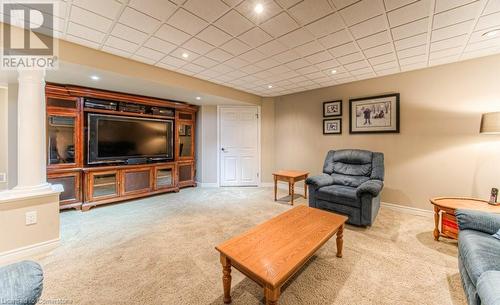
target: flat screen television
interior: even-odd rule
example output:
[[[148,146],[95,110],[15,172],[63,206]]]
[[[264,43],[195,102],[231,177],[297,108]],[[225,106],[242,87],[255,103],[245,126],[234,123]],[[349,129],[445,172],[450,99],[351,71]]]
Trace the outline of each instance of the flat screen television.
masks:
[[[148,119],[132,117],[96,114],[88,113],[88,153],[87,164],[94,164],[121,162],[125,162],[130,159],[141,158],[146,158],[150,160],[169,160],[173,159],[174,142],[173,129],[173,120]]]

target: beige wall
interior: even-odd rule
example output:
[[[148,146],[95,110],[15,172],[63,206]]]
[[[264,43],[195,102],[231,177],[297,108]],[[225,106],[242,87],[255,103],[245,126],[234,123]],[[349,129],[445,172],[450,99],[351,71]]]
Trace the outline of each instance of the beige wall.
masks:
[[[320,173],[326,152],[331,149],[356,148],[380,151],[385,154],[386,181],[382,201],[430,210],[428,198],[436,196],[470,196],[488,198],[491,187],[500,187],[500,135],[479,135],[481,112],[500,111],[500,88],[498,76],[500,69],[500,55],[368,80],[305,92],[277,98],[275,102],[275,168],[292,168],[309,170],[313,173]],[[401,134],[349,135],[349,98],[378,95],[398,91],[401,95]],[[343,132],[342,136],[322,135],[322,102],[343,98]]]
[[[261,164],[262,168],[261,173],[261,182],[266,183],[273,182],[272,173],[274,171],[275,157],[275,135],[274,130],[275,126],[275,105],[274,98],[263,98],[261,109]]]
[[[8,174],[8,145],[7,147],[8,139],[8,101],[7,88],[0,88],[0,173]],[[0,191],[7,189],[7,182],[0,182]]]
[[[15,187],[17,184],[17,118],[17,102],[18,84],[9,84],[8,87],[8,143],[7,147],[8,153],[8,189]]]
[[[213,184],[217,183],[217,106],[209,106],[203,105],[200,109],[197,115],[197,135],[196,139],[197,143],[197,181],[206,184]]]

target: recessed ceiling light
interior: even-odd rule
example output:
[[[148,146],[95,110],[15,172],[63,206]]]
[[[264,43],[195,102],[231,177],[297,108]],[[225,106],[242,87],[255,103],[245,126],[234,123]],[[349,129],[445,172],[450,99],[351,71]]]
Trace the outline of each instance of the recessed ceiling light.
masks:
[[[100,77],[96,75],[94,75],[90,76],[91,79],[95,81],[97,81],[101,78]]]
[[[201,98],[202,97],[198,96],[197,95],[196,100],[201,100]]]
[[[482,34],[483,37],[487,37],[490,38],[496,36],[500,33],[500,29],[493,29],[495,30],[491,30],[486,32]]]
[[[268,85],[269,90],[270,89],[274,87],[272,85]]]
[[[264,8],[264,7],[261,3],[257,3],[254,9],[254,10],[257,14],[261,14],[263,12]]]
[[[183,53],[182,54],[183,59],[184,58],[188,58],[189,56],[189,54],[185,52]]]
[[[336,74],[337,72],[337,70],[333,70],[332,69],[331,74]]]

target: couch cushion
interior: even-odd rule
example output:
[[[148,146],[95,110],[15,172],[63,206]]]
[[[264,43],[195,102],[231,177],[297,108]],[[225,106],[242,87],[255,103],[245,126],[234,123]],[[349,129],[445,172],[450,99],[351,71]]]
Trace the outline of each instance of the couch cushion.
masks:
[[[500,271],[488,271],[483,273],[479,279],[477,285],[477,292],[481,300],[481,304],[486,305],[500,305]]]
[[[459,247],[460,255],[463,261],[464,266],[473,284],[476,285],[479,278],[484,272],[492,270],[500,271],[500,240],[495,239],[490,235],[482,232],[470,230],[462,230],[459,234]]]
[[[334,162],[333,165],[333,173],[335,173],[354,176],[365,176],[369,177],[371,175],[372,167],[371,163],[369,164],[353,164],[338,162]]]
[[[353,187],[357,187],[363,183],[369,180],[369,178],[365,176],[354,176],[339,174],[334,173],[330,176],[333,178],[333,184],[347,186]]]
[[[337,150],[333,156],[333,161],[335,162],[339,162],[353,164],[370,164],[372,163],[373,153],[365,150],[348,149],[346,150]]]
[[[360,207],[361,205],[360,199],[356,195],[356,188],[351,187],[347,186],[335,185],[330,186],[326,186],[321,188],[317,191],[317,198],[335,203],[356,207]]]

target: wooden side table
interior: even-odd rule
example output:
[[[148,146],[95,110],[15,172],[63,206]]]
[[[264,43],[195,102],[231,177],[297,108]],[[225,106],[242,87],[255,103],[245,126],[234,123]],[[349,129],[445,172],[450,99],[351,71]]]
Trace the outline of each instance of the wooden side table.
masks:
[[[487,201],[472,198],[450,197],[439,197],[429,200],[434,206],[434,212],[435,228],[433,234],[436,241],[441,237],[451,238],[456,240],[458,237],[458,224],[455,215],[455,211],[458,209],[464,209],[475,210],[493,213],[500,213],[500,205],[490,205]],[[441,230],[438,228],[441,221]]]
[[[307,187],[305,181],[310,173],[304,171],[288,170],[281,170],[273,173],[274,179],[274,200],[277,201],[277,185],[278,181],[283,181],[288,182],[289,186],[289,195],[291,195],[291,205],[293,205],[294,197],[294,186],[295,182],[300,182],[298,181],[304,180],[304,198],[307,198]]]

